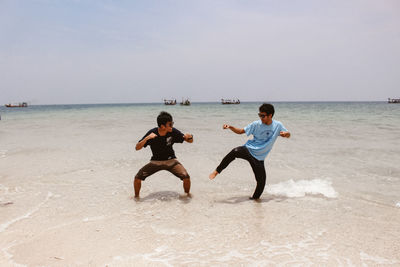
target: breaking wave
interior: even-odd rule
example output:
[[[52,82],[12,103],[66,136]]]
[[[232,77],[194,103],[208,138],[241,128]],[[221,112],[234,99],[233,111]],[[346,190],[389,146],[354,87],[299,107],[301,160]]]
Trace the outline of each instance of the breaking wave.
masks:
[[[290,198],[293,197],[303,197],[306,195],[322,195],[328,198],[337,198],[337,193],[334,189],[331,182],[332,181],[319,179],[293,181],[292,179],[287,181],[283,182],[277,184],[269,185],[267,191],[269,194],[281,196],[285,196]]]

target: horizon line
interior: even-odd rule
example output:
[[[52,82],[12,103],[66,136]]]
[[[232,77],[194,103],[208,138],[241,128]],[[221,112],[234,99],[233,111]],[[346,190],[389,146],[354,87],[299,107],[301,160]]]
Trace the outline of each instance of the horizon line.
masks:
[[[239,103],[296,103],[357,103],[380,102],[387,102],[387,100],[282,100],[278,101],[242,101]],[[105,103],[107,102],[91,103],[63,103],[41,104],[32,104],[28,101],[29,106],[42,106],[65,105],[120,105],[143,104],[160,104],[164,105],[164,102],[111,102]],[[221,103],[221,101],[193,101],[192,104],[198,104],[217,103]],[[18,102],[10,102],[13,103],[20,103]],[[6,105],[1,105],[3,108]],[[176,104],[179,105],[179,103]]]

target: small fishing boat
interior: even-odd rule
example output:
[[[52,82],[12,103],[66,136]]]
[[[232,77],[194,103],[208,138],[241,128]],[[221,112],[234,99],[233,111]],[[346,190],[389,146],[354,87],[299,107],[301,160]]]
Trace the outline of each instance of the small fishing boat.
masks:
[[[240,100],[239,99],[233,100],[235,99],[230,100],[232,99],[221,99],[221,103],[224,104],[240,104]]]
[[[176,105],[177,102],[176,99],[170,100],[164,99],[164,104],[167,105]]]
[[[388,98],[388,103],[400,103],[400,98],[394,99]]]
[[[23,103],[13,104],[9,103],[11,104],[6,104],[5,106],[10,108],[21,107],[28,107],[28,103],[27,102],[21,102]]]
[[[185,99],[184,101],[182,98],[182,103],[181,101],[180,105],[187,106],[191,105],[191,101],[190,103],[189,99]]]

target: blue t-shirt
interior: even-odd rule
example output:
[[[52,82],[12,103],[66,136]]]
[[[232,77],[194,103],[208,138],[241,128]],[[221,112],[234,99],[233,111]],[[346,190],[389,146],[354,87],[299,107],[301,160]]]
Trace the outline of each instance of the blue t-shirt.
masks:
[[[258,120],[251,123],[244,128],[245,132],[247,136],[253,135],[253,139],[247,141],[245,145],[249,151],[252,156],[261,161],[265,159],[269,152],[270,152],[277,137],[280,136],[280,131],[287,131],[287,129],[283,126],[281,122],[273,120],[271,124],[267,125]]]

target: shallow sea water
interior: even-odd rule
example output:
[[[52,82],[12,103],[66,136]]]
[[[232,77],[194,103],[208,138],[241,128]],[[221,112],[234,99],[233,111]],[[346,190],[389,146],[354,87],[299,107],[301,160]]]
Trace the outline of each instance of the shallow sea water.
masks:
[[[278,138],[271,153],[266,159],[267,185],[260,202],[248,201],[255,188],[255,181],[250,166],[244,160],[236,160],[212,182],[207,177],[231,149],[246,142],[247,137],[221,128],[225,122],[241,128],[257,119],[259,103],[243,103],[239,105],[221,105],[217,103],[195,103],[188,107],[156,104],[36,106],[21,109],[0,109],[0,266],[211,266],[351,266],[400,265],[399,225],[400,219],[400,105],[391,105],[381,102],[355,103],[331,103],[274,103],[276,111],[274,119],[281,121],[292,134],[290,139]],[[156,117],[162,109],[173,114],[176,129],[194,134],[194,143],[174,144],[177,157],[190,173],[192,182],[192,198],[184,196],[181,181],[168,172],[160,172],[148,178],[142,185],[140,202],[133,200],[133,176],[151,157],[150,148],[134,151],[135,143],[151,128],[156,127]]]

